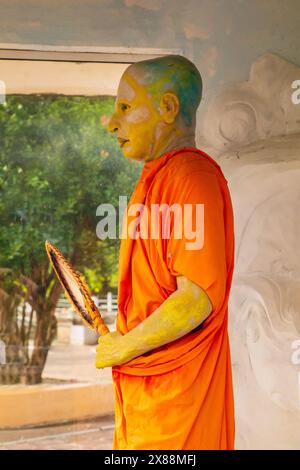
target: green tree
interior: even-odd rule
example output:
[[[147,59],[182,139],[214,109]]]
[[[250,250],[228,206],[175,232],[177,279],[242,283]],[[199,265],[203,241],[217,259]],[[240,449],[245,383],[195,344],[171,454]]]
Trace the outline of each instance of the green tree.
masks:
[[[10,310],[0,299],[0,336],[7,341],[10,330],[3,318],[8,315],[18,321],[16,311],[25,300],[31,309],[30,317],[36,319],[32,354],[28,353],[28,332],[21,335],[20,329],[14,328],[14,340],[27,351],[20,356],[28,371],[24,381],[32,383],[39,383],[51,343],[56,335],[55,309],[61,292],[45,253],[44,243],[47,238],[58,246],[71,262],[84,273],[96,291],[105,288],[116,287],[119,240],[98,240],[96,234],[96,209],[100,203],[110,203],[117,207],[119,195],[130,195],[141,170],[141,166],[125,159],[121,154],[116,142],[108,133],[106,127],[108,116],[112,113],[114,100],[110,97],[97,98],[33,95],[29,96],[8,96],[6,105],[0,106],[0,133],[1,139],[0,162],[0,266],[13,272],[10,282],[6,275],[0,287],[11,299]],[[11,381],[18,381],[21,373],[17,373]],[[23,315],[19,313],[19,323]]]

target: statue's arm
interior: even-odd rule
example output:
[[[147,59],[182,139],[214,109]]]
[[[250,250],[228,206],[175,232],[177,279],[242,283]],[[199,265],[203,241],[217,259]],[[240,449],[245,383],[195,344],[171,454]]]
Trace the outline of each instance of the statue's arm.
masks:
[[[172,293],[153,313],[137,326],[123,336],[116,332],[100,338],[97,350],[96,367],[102,368],[103,367],[123,364],[147,352],[180,338],[190,332],[204,321],[212,311],[212,305],[208,296],[202,288],[183,276],[177,276],[177,290]]]

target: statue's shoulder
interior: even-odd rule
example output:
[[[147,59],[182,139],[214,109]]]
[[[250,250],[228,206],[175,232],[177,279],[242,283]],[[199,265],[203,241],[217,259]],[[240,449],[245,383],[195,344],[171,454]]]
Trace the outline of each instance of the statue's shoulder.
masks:
[[[180,149],[169,158],[164,167],[162,172],[167,173],[174,172],[174,174],[179,175],[186,176],[195,172],[211,172],[217,174],[220,168],[216,161],[211,157],[203,152],[199,149],[194,148],[188,149],[182,148],[184,149]]]
[[[218,179],[220,185],[226,185],[227,181],[217,165],[210,159],[205,157],[199,152],[188,152],[183,150],[170,157],[154,176],[150,189],[149,196],[160,196],[166,200],[176,198],[176,195],[186,192],[192,187],[198,186],[203,187],[212,181],[211,177]]]

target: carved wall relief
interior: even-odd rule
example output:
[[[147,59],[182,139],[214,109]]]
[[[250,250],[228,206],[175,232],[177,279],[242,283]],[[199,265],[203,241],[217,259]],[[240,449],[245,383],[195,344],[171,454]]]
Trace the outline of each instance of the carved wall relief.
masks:
[[[278,57],[268,54],[258,60],[252,67],[249,81],[223,92],[212,106],[203,125],[206,135],[206,146],[200,146],[216,156],[228,181],[234,207],[235,223],[235,270],[229,306],[229,330],[231,342],[236,416],[236,449],[300,449],[300,353],[299,364],[292,360],[293,349],[297,343],[300,349],[300,106],[292,103],[292,82],[300,78],[300,69]]]

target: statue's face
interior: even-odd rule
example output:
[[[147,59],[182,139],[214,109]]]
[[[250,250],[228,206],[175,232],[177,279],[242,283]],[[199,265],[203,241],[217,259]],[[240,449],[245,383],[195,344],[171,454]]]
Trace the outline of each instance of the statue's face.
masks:
[[[115,105],[115,111],[110,120],[108,127],[109,131],[116,134],[121,148],[125,157],[137,160],[151,160],[163,145],[165,124],[162,119],[159,106],[148,93],[146,87],[140,84],[129,74],[125,74],[121,79],[118,90]]]

